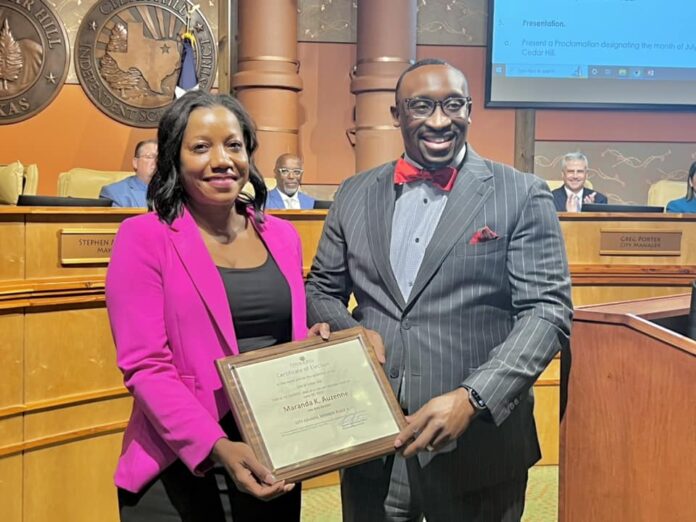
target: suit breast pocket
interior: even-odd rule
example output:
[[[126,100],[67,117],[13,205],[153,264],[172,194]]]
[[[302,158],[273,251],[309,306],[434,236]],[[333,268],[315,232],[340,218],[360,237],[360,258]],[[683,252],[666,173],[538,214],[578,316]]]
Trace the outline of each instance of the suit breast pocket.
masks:
[[[454,253],[456,257],[468,257],[491,256],[506,252],[507,245],[507,241],[505,237],[499,237],[498,239],[494,239],[474,244],[471,244],[463,242],[454,246]]]

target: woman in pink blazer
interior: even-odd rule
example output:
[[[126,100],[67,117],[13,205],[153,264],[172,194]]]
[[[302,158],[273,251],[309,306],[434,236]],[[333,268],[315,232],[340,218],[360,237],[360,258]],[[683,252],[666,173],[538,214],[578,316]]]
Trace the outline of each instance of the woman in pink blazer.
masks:
[[[172,104],[159,122],[157,170],[147,192],[152,212],[125,220],[117,233],[106,281],[106,300],[120,368],[134,402],[115,476],[121,521],[170,520],[172,515],[184,521],[224,522],[226,512],[231,511],[235,522],[251,520],[300,520],[300,488],[276,480],[257,460],[236,429],[214,362],[218,358],[307,336],[300,238],[290,223],[262,213],[267,190],[252,160],[257,144],[253,122],[240,104],[232,97],[195,91],[187,93]],[[328,325],[314,325],[309,333],[328,337]],[[253,199],[240,191],[249,180],[256,191]]]

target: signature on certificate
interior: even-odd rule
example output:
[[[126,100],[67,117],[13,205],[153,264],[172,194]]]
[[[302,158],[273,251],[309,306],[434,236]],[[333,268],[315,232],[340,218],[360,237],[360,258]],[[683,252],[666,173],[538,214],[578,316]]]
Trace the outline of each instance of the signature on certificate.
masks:
[[[346,415],[339,420],[339,425],[344,429],[348,429],[364,424],[367,420],[368,417],[365,411],[360,411],[358,412],[352,412]]]

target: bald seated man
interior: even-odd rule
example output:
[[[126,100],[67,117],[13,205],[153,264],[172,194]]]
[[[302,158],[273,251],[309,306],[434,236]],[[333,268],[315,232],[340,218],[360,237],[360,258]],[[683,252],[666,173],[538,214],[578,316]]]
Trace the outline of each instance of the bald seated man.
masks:
[[[298,156],[289,152],[278,157],[276,163],[274,170],[275,176],[277,183],[276,188],[268,192],[266,203],[266,209],[298,209],[305,210],[314,208],[315,200],[309,196],[300,192],[302,177],[304,172],[302,159]]]

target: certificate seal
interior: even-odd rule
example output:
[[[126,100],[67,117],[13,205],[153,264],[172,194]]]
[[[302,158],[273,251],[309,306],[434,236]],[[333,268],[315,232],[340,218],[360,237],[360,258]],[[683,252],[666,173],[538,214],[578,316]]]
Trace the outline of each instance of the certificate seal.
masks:
[[[0,11],[0,124],[16,123],[32,117],[49,105],[63,86],[69,67],[70,48],[65,28],[53,9],[48,3],[42,0],[13,0],[9,2],[3,2]]]
[[[208,90],[213,86],[217,57],[217,48],[211,28],[201,13],[186,0],[98,0],[83,19],[77,34],[75,48],[75,67],[80,84],[88,97],[99,109],[112,118],[128,125],[139,127],[156,127],[163,113],[173,100],[182,60],[182,45],[181,36],[186,30],[186,19],[190,12],[190,26],[195,37],[196,72],[201,89]]]

